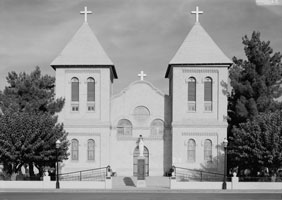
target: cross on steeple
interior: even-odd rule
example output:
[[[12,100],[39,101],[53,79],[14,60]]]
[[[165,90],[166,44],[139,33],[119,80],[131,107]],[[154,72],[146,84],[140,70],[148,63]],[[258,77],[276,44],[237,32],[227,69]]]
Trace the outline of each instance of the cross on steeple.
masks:
[[[140,74],[137,75],[141,78],[139,79],[143,81],[144,79],[144,77],[148,76],[145,74],[144,73],[142,70]]]
[[[84,17],[86,23],[87,21],[87,14],[92,14],[92,11],[88,11],[86,5],[84,8],[84,11],[80,11],[80,14],[84,14]]]
[[[199,21],[199,14],[203,14],[203,11],[199,11],[199,7],[197,5],[196,7],[196,11],[191,11],[191,13],[196,15],[196,23],[200,22]]]

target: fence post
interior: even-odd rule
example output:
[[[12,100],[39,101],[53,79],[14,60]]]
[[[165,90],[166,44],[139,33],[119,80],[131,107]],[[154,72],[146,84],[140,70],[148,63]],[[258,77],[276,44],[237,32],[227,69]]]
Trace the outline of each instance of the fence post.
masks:
[[[82,181],[82,172],[80,170],[80,181]]]
[[[177,188],[176,185],[176,167],[174,166],[172,166],[171,170],[170,185],[170,189],[176,189]]]
[[[201,176],[201,183],[202,181],[202,171],[200,172]]]
[[[230,188],[234,189],[238,189],[239,179],[237,176],[237,173],[235,172],[234,171],[233,176],[231,179],[232,183],[231,181],[231,185],[232,187]]]
[[[112,180],[111,173],[112,171],[110,166],[108,165],[106,168],[106,174],[105,185],[105,189],[112,189]]]

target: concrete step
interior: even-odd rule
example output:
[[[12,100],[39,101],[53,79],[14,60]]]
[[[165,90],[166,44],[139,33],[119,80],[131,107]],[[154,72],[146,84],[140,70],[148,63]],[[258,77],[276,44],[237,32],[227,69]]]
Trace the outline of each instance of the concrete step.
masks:
[[[129,177],[121,176],[115,176],[117,177],[113,177],[112,181],[113,185],[113,189],[125,189],[136,188],[137,182],[137,177],[127,176]],[[146,177],[145,182],[146,180],[146,186],[147,188],[151,188],[168,189],[169,187],[169,179],[168,177],[154,176],[148,176],[150,177]]]

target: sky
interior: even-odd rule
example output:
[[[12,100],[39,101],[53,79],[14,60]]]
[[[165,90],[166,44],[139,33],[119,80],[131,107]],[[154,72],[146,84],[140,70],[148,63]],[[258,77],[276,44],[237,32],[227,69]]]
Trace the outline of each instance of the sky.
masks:
[[[245,35],[251,36],[253,30],[261,32],[261,39],[271,41],[270,46],[277,52],[282,52],[282,5],[262,6],[257,5],[255,0],[0,0],[0,91],[5,87],[7,73],[13,71],[30,73],[36,66],[40,67],[43,74],[55,75],[54,71],[49,64],[56,58],[84,21],[84,16],[79,13],[86,7],[94,13],[88,16],[88,23],[115,66],[119,78],[114,81],[114,93],[117,93],[134,81],[139,80],[138,75],[142,69],[147,75],[145,79],[165,93],[168,93],[168,79],[164,78],[168,63],[173,57],[194,24],[195,16],[190,13],[197,7],[205,13],[200,16],[200,23],[225,54],[231,59],[235,56],[239,58],[244,58],[244,52],[241,38]]]

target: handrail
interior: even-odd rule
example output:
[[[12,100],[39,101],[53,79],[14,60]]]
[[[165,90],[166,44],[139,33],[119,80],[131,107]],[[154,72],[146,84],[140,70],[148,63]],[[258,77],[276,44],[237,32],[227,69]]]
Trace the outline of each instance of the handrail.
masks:
[[[62,173],[58,175],[64,175],[76,173],[80,173],[84,172],[93,171],[104,169],[107,169],[107,167],[102,167],[100,168],[96,168],[87,170],[73,171],[75,172]]]
[[[65,173],[59,174],[59,176],[60,180],[65,181],[92,181],[105,181],[107,175],[108,177],[109,175],[110,166],[108,166],[106,167],[98,168],[86,170],[77,171]]]
[[[214,172],[205,171],[193,169],[184,168],[182,167],[178,167],[172,166],[172,168],[173,176],[179,181],[192,181],[190,180],[197,181],[218,181],[224,178],[224,174],[222,174]]]
[[[191,169],[179,167],[174,167],[176,168],[186,170],[199,172],[204,173],[212,174],[216,175],[220,175],[224,176],[224,174],[222,174],[214,172],[203,171],[201,170]]]

